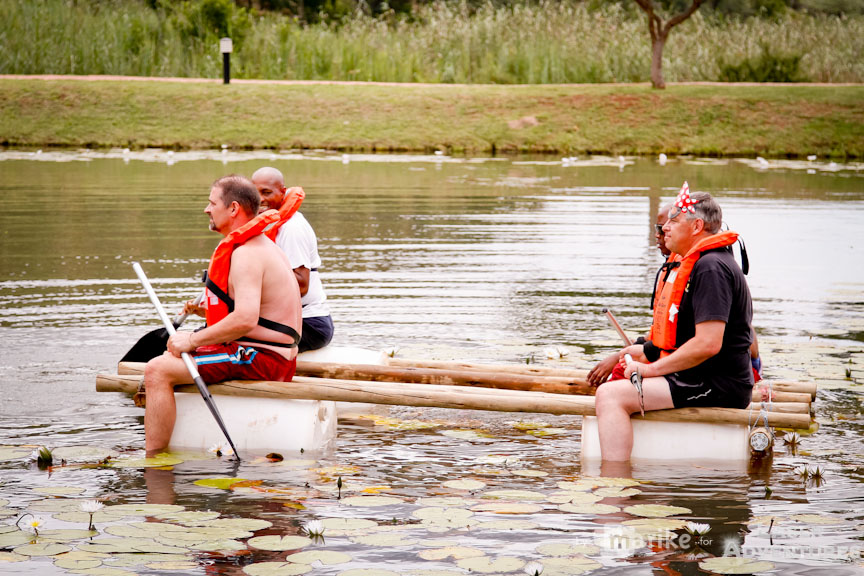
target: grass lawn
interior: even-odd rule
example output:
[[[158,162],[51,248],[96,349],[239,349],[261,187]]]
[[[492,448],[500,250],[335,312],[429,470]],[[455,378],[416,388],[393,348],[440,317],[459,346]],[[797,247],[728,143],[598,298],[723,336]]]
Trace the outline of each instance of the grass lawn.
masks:
[[[10,146],[218,148],[225,143],[233,148],[322,149],[354,151],[429,151],[439,149],[457,153],[540,152],[559,154],[684,154],[724,156],[800,157],[815,153],[821,157],[864,158],[864,86],[762,85],[671,85],[664,91],[651,90],[647,85],[551,85],[509,86],[481,85],[277,84],[160,82],[152,81],[0,78],[0,144]]]

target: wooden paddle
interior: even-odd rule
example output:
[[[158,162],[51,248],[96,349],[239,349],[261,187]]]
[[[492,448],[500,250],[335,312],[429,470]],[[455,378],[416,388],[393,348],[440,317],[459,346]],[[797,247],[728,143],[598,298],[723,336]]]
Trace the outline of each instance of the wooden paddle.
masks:
[[[153,330],[142,336],[124,356],[120,362],[145,362],[164,353],[167,348],[167,341],[169,337],[168,331],[164,327]],[[176,331],[185,321],[189,314],[179,314],[173,319],[172,324]],[[196,306],[202,301],[206,292],[202,291],[194,301]]]
[[[187,369],[204,401],[234,452],[235,460],[240,461],[238,452],[226,428],[222,418],[205,383],[198,372],[195,362],[189,354],[184,352],[181,356]],[[134,262],[133,267],[162,321],[169,336],[174,335],[176,330],[169,319],[142,268],[138,262]]]

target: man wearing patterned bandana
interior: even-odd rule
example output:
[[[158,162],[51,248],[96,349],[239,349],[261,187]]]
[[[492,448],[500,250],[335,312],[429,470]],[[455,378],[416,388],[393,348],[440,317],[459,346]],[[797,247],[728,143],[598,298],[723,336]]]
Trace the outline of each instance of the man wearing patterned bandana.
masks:
[[[745,408],[751,400],[753,379],[750,361],[752,302],[744,274],[732,255],[731,246],[738,240],[735,232],[721,232],[722,209],[708,193],[691,193],[685,183],[663,228],[666,246],[676,255],[675,261],[660,278],[654,310],[654,319],[649,341],[622,349],[620,356],[630,355],[634,360],[626,366],[625,379],[636,370],[643,378],[644,408],[650,410],[696,406]],[[609,381],[598,388],[596,402],[602,458],[609,461],[629,461],[633,441],[630,415],[640,411],[640,396],[628,379]]]

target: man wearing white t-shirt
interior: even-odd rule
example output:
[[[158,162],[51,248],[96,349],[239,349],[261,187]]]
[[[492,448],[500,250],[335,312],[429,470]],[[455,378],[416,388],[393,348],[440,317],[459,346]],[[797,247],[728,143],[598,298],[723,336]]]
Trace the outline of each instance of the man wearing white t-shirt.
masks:
[[[261,195],[262,210],[271,209],[279,210],[281,218],[276,228],[266,233],[286,254],[292,267],[300,289],[303,321],[299,352],[322,348],[331,341],[333,334],[333,324],[318,270],[321,264],[314,231],[303,215],[297,210],[305,195],[302,188],[286,189],[281,171],[271,167],[264,167],[253,173],[252,180]]]

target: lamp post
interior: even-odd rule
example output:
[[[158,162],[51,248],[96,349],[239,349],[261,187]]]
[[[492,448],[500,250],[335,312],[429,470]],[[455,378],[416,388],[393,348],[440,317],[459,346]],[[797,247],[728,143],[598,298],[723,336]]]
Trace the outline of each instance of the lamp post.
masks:
[[[221,38],[219,43],[220,51],[223,56],[223,84],[230,84],[230,55],[233,50],[233,43],[230,37],[224,37],[226,38]]]

